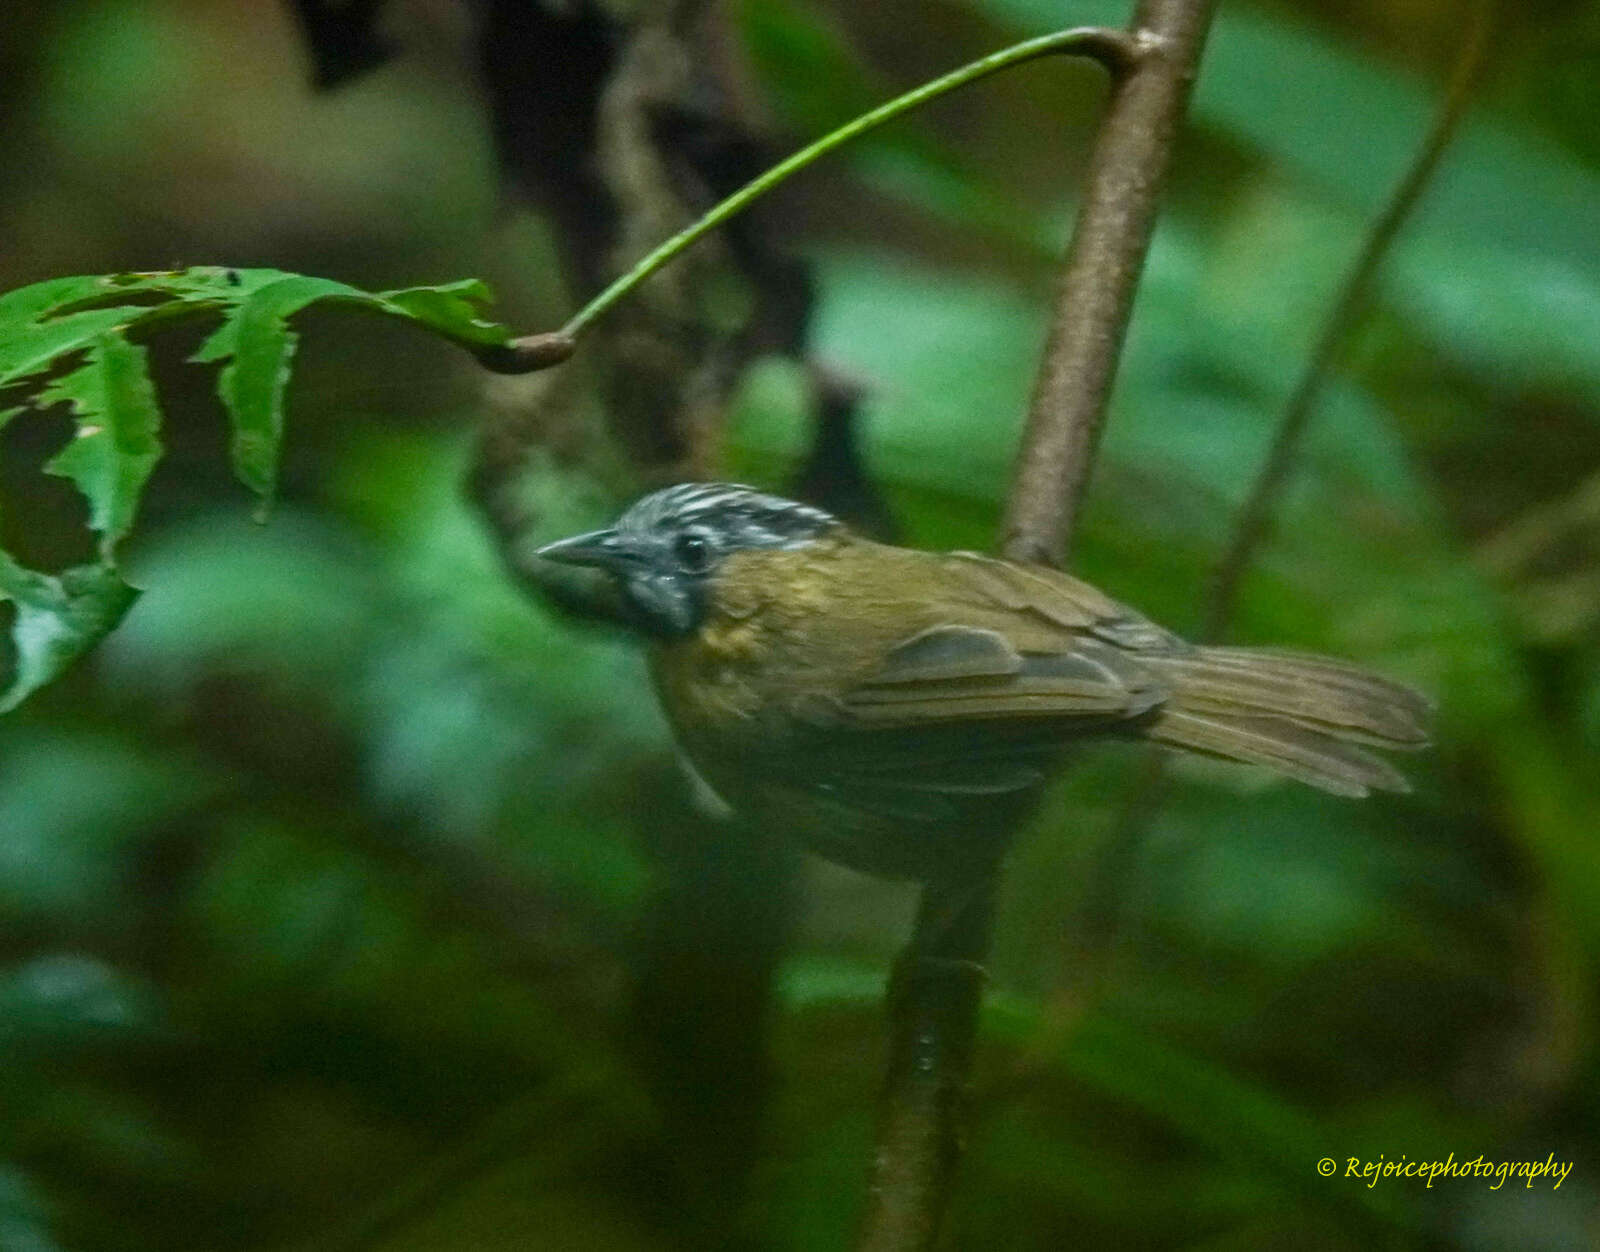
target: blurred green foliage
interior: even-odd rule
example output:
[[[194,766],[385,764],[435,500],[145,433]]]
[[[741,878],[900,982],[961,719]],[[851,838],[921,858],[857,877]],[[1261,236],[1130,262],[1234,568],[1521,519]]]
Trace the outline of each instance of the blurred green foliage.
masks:
[[[706,1247],[706,1225],[773,1249],[841,1247],[858,1206],[881,1056],[881,979],[906,927],[908,892],[810,863],[767,1023],[775,1080],[736,1212],[694,1171],[717,1159],[645,1070],[676,1050],[711,1072],[681,1099],[753,1101],[717,1037],[687,1039],[622,1001],[655,942],[661,841],[680,816],[649,804],[668,749],[637,656],[617,639],[576,629],[512,589],[460,493],[482,382],[453,349],[312,314],[289,395],[281,508],[260,528],[229,477],[209,379],[189,381],[181,332],[149,350],[168,442],[120,566],[144,594],[101,649],[0,724],[0,1249],[7,1251]],[[1600,952],[1600,289],[1600,6],[1542,0],[1505,12],[1494,76],[1391,263],[1318,415],[1273,536],[1244,588],[1236,638],[1334,651],[1421,684],[1440,699],[1438,749],[1406,764],[1417,794],[1355,805],[1215,766],[1184,766],[1142,839],[1119,833],[1142,766],[1132,750],[1086,752],[1012,858],[993,965],[969,1159],[951,1221],[958,1247],[1581,1248],[1600,1236],[1600,1088],[1593,989]],[[269,265],[376,289],[478,273],[504,292],[513,324],[548,327],[565,311],[526,213],[497,221],[487,125],[443,5],[417,6],[396,61],[333,96],[312,95],[294,29],[279,9],[206,0],[18,6],[0,113],[0,290],[58,275],[218,263]],[[1421,134],[1459,34],[1455,4],[1224,3],[1141,297],[1074,566],[1112,593],[1184,629],[1344,267]],[[911,543],[985,546],[994,530],[1100,84],[1091,66],[1032,66],[890,128],[785,192],[783,208],[818,279],[815,354],[865,384],[860,442]],[[770,107],[805,137],[918,80],[1062,19],[1061,5],[1015,0],[870,5],[754,0],[730,6]],[[51,573],[92,560],[83,503],[41,471],[72,430],[61,411],[14,415],[0,443],[0,545]],[[810,434],[803,372],[770,358],[743,379],[724,450],[728,473],[782,487],[804,461]],[[1317,1177],[1316,1160],[1445,1157],[1576,1161],[1562,1189]],[[551,534],[586,525],[608,505],[553,464],[537,482]],[[1126,5],[1076,0],[1071,22],[1122,21]],[[1091,919],[1111,899],[1109,940]]]

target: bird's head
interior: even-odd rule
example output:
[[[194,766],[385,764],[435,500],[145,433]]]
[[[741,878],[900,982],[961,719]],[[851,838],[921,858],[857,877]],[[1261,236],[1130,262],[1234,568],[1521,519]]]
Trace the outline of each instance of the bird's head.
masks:
[[[817,540],[842,525],[828,512],[740,485],[690,482],[659,490],[638,500],[609,528],[563,539],[539,549],[537,555],[552,561],[600,569],[617,578],[624,600],[644,631],[671,639],[697,630],[706,615],[708,589],[721,562],[732,553],[755,549],[794,548]]]

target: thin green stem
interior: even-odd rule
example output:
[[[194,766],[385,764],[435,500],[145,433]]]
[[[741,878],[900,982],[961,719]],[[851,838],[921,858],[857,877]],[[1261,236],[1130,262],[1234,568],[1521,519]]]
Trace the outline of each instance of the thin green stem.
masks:
[[[699,240],[793,174],[849,142],[949,92],[1009,68],[1047,55],[1066,54],[1089,56],[1116,72],[1124,66],[1132,52],[1125,32],[1112,29],[1087,27],[1070,29],[1024,41],[970,63],[918,87],[862,115],[783,160],[716,205],[699,220],[655,248],[586,305],[558,333],[573,341],[625,295]]]

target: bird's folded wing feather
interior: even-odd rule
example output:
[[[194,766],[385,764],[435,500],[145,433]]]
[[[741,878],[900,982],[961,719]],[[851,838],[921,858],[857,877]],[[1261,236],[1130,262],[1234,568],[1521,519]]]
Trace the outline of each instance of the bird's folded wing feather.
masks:
[[[939,602],[949,620],[912,634],[894,646],[843,698],[844,707],[864,724],[899,725],[927,722],[1136,717],[1165,699],[1168,687],[1138,657],[1138,650],[1188,646],[1086,584],[1054,571],[1013,564],[966,552],[938,558],[940,581]]]
[[[939,602],[950,620],[907,634],[849,689],[796,711],[827,733],[818,744],[825,761],[809,755],[805,769],[857,803],[877,807],[904,806],[908,793],[956,796],[1013,791],[1039,782],[1045,765],[1079,730],[1142,716],[1169,696],[1168,684],[1137,659],[1137,644],[1188,646],[1084,584],[1052,571],[1034,570],[969,554],[941,556]]]

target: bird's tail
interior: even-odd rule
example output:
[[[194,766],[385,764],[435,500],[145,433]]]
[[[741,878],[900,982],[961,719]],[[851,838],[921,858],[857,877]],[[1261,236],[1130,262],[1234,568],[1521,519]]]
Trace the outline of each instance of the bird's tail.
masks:
[[[1331,658],[1274,649],[1203,647],[1189,655],[1160,662],[1175,691],[1144,733],[1158,742],[1206,755],[1265,766],[1335,794],[1364,797],[1371,788],[1407,792],[1410,785],[1398,771],[1360,745],[1391,749],[1417,749],[1428,743],[1429,701],[1411,689]]]

